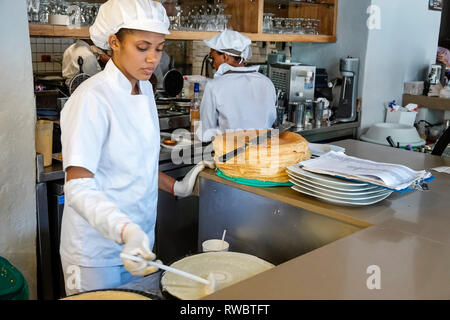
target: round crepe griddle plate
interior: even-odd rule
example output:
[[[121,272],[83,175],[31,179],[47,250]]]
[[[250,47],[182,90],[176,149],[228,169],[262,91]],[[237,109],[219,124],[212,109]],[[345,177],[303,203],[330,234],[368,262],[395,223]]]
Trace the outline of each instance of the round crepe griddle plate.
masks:
[[[246,279],[274,267],[274,265],[252,255],[234,252],[207,252],[183,258],[170,266],[206,279],[210,273],[213,273],[216,282],[215,291],[219,290]],[[180,299],[187,300],[199,299],[207,295],[205,285],[196,281],[186,278],[170,272],[165,272],[161,280],[162,288],[171,295]]]
[[[124,289],[116,289],[108,289],[96,290],[88,291],[72,295],[65,298],[59,300],[160,300],[160,298],[155,295],[145,292],[136,290]]]

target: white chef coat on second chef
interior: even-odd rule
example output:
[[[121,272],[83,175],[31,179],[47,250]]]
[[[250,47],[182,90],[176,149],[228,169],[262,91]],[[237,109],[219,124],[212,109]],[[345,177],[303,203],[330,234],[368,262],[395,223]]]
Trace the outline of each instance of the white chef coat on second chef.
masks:
[[[200,108],[201,127],[197,130],[197,135],[203,142],[208,142],[217,134],[223,133],[228,129],[236,130],[243,129],[262,129],[271,128],[276,118],[276,95],[275,88],[270,79],[258,72],[258,66],[252,67],[233,67],[223,62],[216,72],[213,79],[206,84]]]
[[[92,76],[101,71],[101,68],[94,53],[92,51],[91,47],[85,42],[81,40],[78,40],[66,49],[63,55],[62,64],[62,74],[66,81],[66,85],[69,85],[73,77],[80,73],[80,70],[78,62],[78,57],[82,57],[83,61],[82,67],[82,71],[90,76]]]
[[[109,200],[115,203],[120,211],[141,227],[150,239],[150,249],[154,244],[154,230],[156,219],[158,188],[158,168],[160,148],[159,124],[156,106],[150,81],[139,81],[141,95],[131,95],[131,84],[116,66],[111,58],[104,70],[82,83],[66,103],[61,115],[63,167],[76,166],[85,168],[93,173],[96,184]],[[72,208],[68,206],[66,201],[62,224],[60,253],[62,258],[73,264],[89,267],[100,267],[122,265],[120,255],[122,248],[112,240],[106,238],[94,228]]]

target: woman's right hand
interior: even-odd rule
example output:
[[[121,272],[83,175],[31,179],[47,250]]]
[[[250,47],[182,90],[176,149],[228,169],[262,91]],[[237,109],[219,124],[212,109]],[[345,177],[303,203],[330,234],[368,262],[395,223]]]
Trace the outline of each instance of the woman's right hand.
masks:
[[[128,223],[123,226],[122,237],[123,241],[125,245],[122,253],[133,256],[137,256],[139,255],[145,260],[140,262],[137,262],[121,257],[124,266],[132,275],[137,276],[144,276],[158,271],[158,267],[150,266],[145,262],[150,261],[156,258],[155,254],[150,250],[149,245],[149,241],[148,236],[144,232],[137,224],[132,223]]]

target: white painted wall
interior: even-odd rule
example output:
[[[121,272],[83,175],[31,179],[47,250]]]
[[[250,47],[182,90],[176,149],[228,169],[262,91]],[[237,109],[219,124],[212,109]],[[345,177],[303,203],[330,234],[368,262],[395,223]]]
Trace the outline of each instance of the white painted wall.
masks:
[[[359,95],[362,99],[362,109],[361,126],[363,130],[378,122],[383,122],[385,118],[384,103],[393,100],[401,103],[404,82],[423,80],[427,72],[429,64],[435,61],[440,24],[440,12],[428,10],[428,1],[424,0],[339,0],[337,39],[337,43],[294,43],[292,47],[292,61],[316,65],[327,69],[330,79],[339,76],[339,59],[348,55],[359,57],[361,61],[360,68],[360,80],[358,86]],[[381,29],[369,29],[367,25],[368,15],[367,10],[371,4],[380,7]]]
[[[34,138],[35,116],[35,106],[33,92],[33,81],[31,55],[26,8],[26,0],[0,0],[0,37],[1,41],[0,52],[0,186],[0,255],[9,260],[25,277],[30,288],[30,299],[36,299],[36,224],[35,175],[35,145]]]
[[[315,65],[319,68],[326,68],[330,80],[341,76],[339,69],[340,59],[349,56],[360,58],[360,79],[358,89],[361,97],[362,87],[362,83],[364,76],[364,67],[368,34],[368,29],[365,24],[368,17],[366,11],[372,0],[339,0],[338,7],[337,43],[292,43],[292,61]]]
[[[385,118],[384,104],[392,100],[401,103],[404,83],[410,81],[421,81],[425,79],[430,64],[435,62],[440,25],[441,12],[428,10],[428,1],[418,0],[372,0],[373,5],[379,6],[381,14],[381,30],[369,30],[366,56],[365,75],[363,83],[363,110],[361,127],[364,129],[377,122],[384,122]]]

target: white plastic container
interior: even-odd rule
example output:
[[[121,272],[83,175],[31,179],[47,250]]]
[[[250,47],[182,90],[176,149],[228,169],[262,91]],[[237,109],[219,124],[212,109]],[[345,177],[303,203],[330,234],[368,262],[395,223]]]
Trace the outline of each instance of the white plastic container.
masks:
[[[227,241],[223,241],[223,243],[221,239],[209,239],[211,240],[207,240],[202,243],[203,252],[213,252],[211,251],[217,252],[228,251],[229,249],[229,244]]]
[[[68,15],[54,14],[50,14],[48,17],[48,23],[52,25],[62,25],[66,26],[69,25],[69,17]]]
[[[408,112],[402,111],[396,111],[392,112],[388,111],[386,115],[386,123],[395,123],[402,124],[410,126],[413,126],[417,115],[417,112],[413,111]]]

